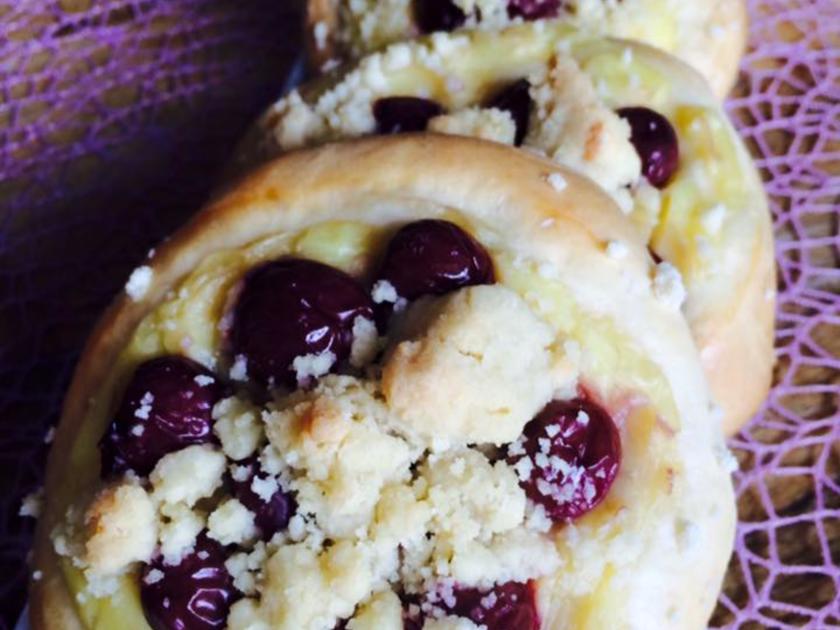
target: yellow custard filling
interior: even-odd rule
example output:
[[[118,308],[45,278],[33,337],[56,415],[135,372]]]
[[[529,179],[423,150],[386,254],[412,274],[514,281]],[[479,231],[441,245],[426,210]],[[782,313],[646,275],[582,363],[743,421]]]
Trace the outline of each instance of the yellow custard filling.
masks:
[[[607,8],[602,0],[594,0],[572,3],[564,3],[557,18],[564,23],[572,24],[587,30],[638,40],[668,51],[674,51],[684,44],[679,41],[680,24],[671,2],[660,0],[647,0],[633,3],[622,12],[621,5]],[[402,0],[369,0],[362,2],[356,1],[339,3],[339,30],[335,35],[337,40],[348,47],[356,54],[377,50],[395,41],[407,39],[418,34],[410,4]],[[467,14],[465,27],[490,29],[508,25],[513,21],[508,15],[508,3],[503,0],[456,0],[456,4]],[[477,7],[482,19],[477,19],[474,12]]]
[[[146,621],[140,600],[140,592],[137,574],[132,573],[123,576],[115,593],[111,596],[98,598],[86,597],[81,601],[77,600],[77,610],[84,626],[93,630],[145,630],[150,627]],[[84,592],[86,585],[85,578],[81,571],[73,566],[70,560],[64,558],[60,560],[63,573],[71,592],[75,595]]]
[[[633,496],[633,504],[654,505],[662,493],[667,470],[673,468],[673,457],[666,450],[661,457],[649,457],[667,442],[667,431],[655,430],[657,423],[665,422],[673,431],[680,428],[675,405],[668,383],[657,365],[645,356],[635,343],[609,319],[584,312],[558,280],[544,277],[537,261],[523,261],[506,250],[487,246],[493,259],[499,282],[519,294],[565,343],[575,343],[581,350],[580,374],[587,387],[606,400],[632,391],[641,402],[631,407],[630,417],[625,418],[626,464],[638,472],[631,481],[616,480],[623,497]],[[376,248],[384,243],[393,228],[346,221],[331,221],[310,227],[295,235],[267,237],[235,251],[221,251],[206,258],[141,322],[100,391],[116,396],[136,365],[149,358],[168,353],[183,354],[212,366],[224,375],[230,360],[224,359],[220,326],[229,304],[231,290],[249,269],[258,263],[285,255],[314,259],[359,275],[372,268]],[[98,476],[98,442],[115,402],[105,394],[93,401],[88,418],[72,445],[72,473],[50,499],[66,506],[85,489],[96,484]],[[88,628],[146,627],[139,601],[136,575],[126,575],[114,597],[97,598],[83,595],[76,603],[81,617]],[[606,525],[617,535],[620,525],[609,523],[622,505],[610,498],[578,522],[578,527],[603,530]],[[81,572],[64,557],[61,564],[70,590],[75,596],[84,592],[85,581]],[[558,549],[571,558],[572,550],[561,535],[557,541]],[[446,217],[465,226],[469,223],[452,211]],[[480,239],[490,231],[476,225],[471,231]]]
[[[689,286],[715,276],[725,270],[732,276],[731,256],[743,246],[743,237],[760,224],[763,204],[755,199],[760,193],[756,186],[755,174],[731,125],[717,105],[685,102],[679,84],[675,84],[636,49],[630,59],[615,42],[597,42],[583,45],[583,55],[576,54],[583,70],[593,78],[605,102],[613,108],[641,104],[659,112],[671,121],[679,140],[680,166],[671,182],[662,191],[651,241],[654,251],[677,266]],[[652,209],[644,207],[644,200],[637,198],[633,218],[643,224]],[[719,217],[709,217],[717,212]]]
[[[744,252],[744,242],[756,243],[755,234],[766,229],[766,209],[754,170],[726,116],[699,79],[657,51],[617,40],[587,38],[565,23],[539,22],[512,26],[499,32],[474,31],[436,35],[408,43],[394,44],[386,50],[362,59],[358,64],[277,103],[264,123],[281,149],[373,133],[372,103],[380,97],[409,95],[435,100],[452,114],[484,104],[488,98],[516,80],[542,74],[562,60],[573,59],[597,95],[597,107],[610,110],[630,106],[646,106],[660,113],[672,123],[679,140],[680,166],[669,184],[659,192],[646,185],[631,193],[630,214],[657,254],[675,265],[682,275],[688,291],[689,313],[704,312],[735,299],[749,273],[742,261],[751,259],[751,252]],[[631,182],[626,176],[626,150],[615,152],[626,139],[602,149],[604,155],[588,165],[579,163],[572,150],[557,151],[556,159],[591,176],[621,203]],[[576,92],[555,94],[557,108],[592,108],[594,103],[574,103]],[[553,155],[556,147],[542,145],[528,134],[524,145]],[[482,134],[475,127],[465,126],[447,133]],[[531,128],[542,113],[531,111]],[[708,292],[717,293],[722,299],[708,299]],[[599,116],[614,116],[609,110]]]

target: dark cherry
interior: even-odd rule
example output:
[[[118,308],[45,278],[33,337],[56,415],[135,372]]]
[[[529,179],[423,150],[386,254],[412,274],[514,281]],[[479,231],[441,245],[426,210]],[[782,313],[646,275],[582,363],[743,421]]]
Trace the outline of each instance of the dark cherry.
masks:
[[[260,531],[260,537],[266,541],[270,540],[274,534],[285,529],[290,519],[297,507],[293,497],[279,489],[266,501],[252,489],[252,484],[255,476],[263,481],[269,477],[263,472],[256,458],[250,458],[239,463],[249,468],[249,474],[245,479],[241,480],[232,479],[233,494],[243,505],[255,515],[255,523]]]
[[[447,605],[439,598],[435,605],[449,614],[467,618],[488,630],[538,630],[540,626],[533,583],[508,582],[497,586],[489,590],[481,590],[473,588],[454,588],[454,605]]]
[[[531,86],[527,79],[520,79],[502,90],[487,102],[486,106],[506,111],[510,114],[514,121],[516,128],[515,141],[516,147],[521,145],[527,133],[532,101],[529,91]]]
[[[267,384],[284,383],[293,386],[307,384],[298,382],[293,367],[294,358],[331,352],[337,357],[333,368],[349,356],[353,338],[352,330],[355,317],[373,318],[373,305],[365,289],[353,278],[340,270],[309,260],[286,258],[264,264],[249,273],[234,308],[231,342],[233,353],[246,358],[248,376]]]
[[[642,173],[647,178],[651,185],[661,189],[667,185],[678,168],[679,162],[679,152],[678,139],[674,128],[666,118],[657,112],[645,107],[626,107],[617,110],[618,115],[627,120],[631,128],[631,141],[642,162]]]
[[[377,128],[377,133],[383,135],[411,132],[420,132],[425,130],[430,119],[445,112],[443,107],[433,100],[410,96],[394,96],[377,99],[373,104],[373,113]]]
[[[101,475],[105,477],[131,470],[141,475],[147,475],[164,455],[181,449],[189,445],[213,441],[211,410],[224,393],[224,387],[201,365],[187,358],[176,356],[165,356],[144,362],[135,371],[123,394],[121,403],[99,445],[102,459]]]
[[[160,557],[144,567],[140,582],[141,600],[147,621],[154,630],[206,630],[225,627],[230,606],[240,595],[233,585],[233,580],[224,565],[227,555],[222,546],[202,533],[196,542],[195,549],[177,565],[166,565]]]
[[[596,507],[606,495],[618,472],[621,458],[620,436],[614,422],[606,411],[588,399],[578,398],[572,400],[551,402],[524,428],[524,455],[513,446],[508,447],[508,462],[513,466],[523,458],[529,459],[533,465],[529,479],[519,482],[530,499],[543,506],[548,516],[557,523],[578,518]]]
[[[415,617],[411,616],[410,617],[404,609],[403,614],[403,630],[422,630],[424,622],[422,616]]]
[[[563,3],[562,0],[508,0],[508,15],[512,18],[520,17],[526,20],[533,20],[556,17],[559,13],[561,7]]]
[[[402,612],[403,630],[422,630],[425,619],[421,608],[424,598],[420,595],[414,594],[403,593],[399,594],[402,605]]]
[[[447,221],[428,219],[410,223],[399,230],[389,243],[378,277],[391,283],[400,297],[411,300],[427,294],[443,294],[468,285],[492,284],[495,280],[491,258],[483,246],[457,225]]]
[[[466,20],[466,15],[463,10],[450,0],[414,0],[413,6],[414,12],[414,19],[422,33],[431,33],[437,31],[452,31],[462,26]]]

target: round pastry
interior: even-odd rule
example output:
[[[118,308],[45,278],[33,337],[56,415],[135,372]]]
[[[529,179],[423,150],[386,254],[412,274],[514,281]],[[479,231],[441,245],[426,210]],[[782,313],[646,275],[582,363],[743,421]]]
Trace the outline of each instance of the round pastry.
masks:
[[[734,540],[734,501],[723,437],[710,421],[710,401],[691,336],[676,307],[654,290],[653,266],[642,241],[606,196],[588,181],[545,161],[494,143],[431,135],[367,140],[293,153],[264,167],[207,208],[137,269],[88,342],[69,391],[48,466],[45,512],[39,524],[31,596],[32,628],[144,628],[413,629],[705,628]],[[604,250],[620,242],[627,254],[619,263]],[[548,182],[561,177],[568,184],[562,191]]]
[[[575,26],[585,33],[630,39],[654,46],[678,57],[699,71],[709,83],[717,97],[722,99],[734,84],[747,36],[747,21],[746,3],[742,0],[623,0],[619,2],[596,0],[308,0],[307,28],[311,61],[319,70],[329,70],[338,63],[360,57],[392,43],[435,32],[450,32],[455,30],[496,29],[517,23],[537,21],[558,21]],[[488,53],[488,61],[511,50],[501,45]]]
[[[726,432],[732,434],[755,413],[769,389],[773,362],[774,267],[771,222],[762,184],[736,133],[699,76],[677,60],[644,46],[625,42],[582,37],[567,26],[556,22],[520,25],[497,33],[437,34],[428,39],[398,44],[362,60],[358,65],[289,94],[269,109],[246,144],[247,162],[296,147],[367,134],[425,130],[478,137],[523,146],[573,168],[599,183],[632,217],[661,265],[660,284],[680,300],[680,274],[688,295],[684,309],[701,352],[714,396],[723,409]],[[610,253],[620,259],[624,250],[615,247]]]

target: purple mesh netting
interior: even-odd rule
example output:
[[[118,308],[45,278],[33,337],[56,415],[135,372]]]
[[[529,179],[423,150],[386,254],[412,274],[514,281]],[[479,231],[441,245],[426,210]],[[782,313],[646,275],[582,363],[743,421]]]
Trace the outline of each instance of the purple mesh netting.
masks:
[[[152,244],[201,204],[232,142],[248,122],[281,88],[296,45],[297,19],[289,1],[155,0],[0,0],[0,379],[0,598],[0,627],[12,623],[25,599],[25,557],[33,524],[16,516],[22,495],[38,485],[45,452],[43,433],[56,419],[61,396],[81,344],[93,320]],[[840,7],[835,0],[751,0],[752,41],[738,95],[728,103],[766,176],[775,215],[780,276],[777,384],[764,410],[732,443],[744,470],[736,476],[741,519],[736,550],[713,625],[731,627],[840,627],[840,399],[840,51]]]
[[[300,15],[293,0],[0,0],[0,424],[0,627],[12,624],[25,600],[25,560],[33,523],[17,516],[22,495],[39,485],[45,452],[43,438],[47,427],[55,422],[63,390],[89,326],[148,249],[202,203],[218,169],[251,119],[278,95],[290,65],[299,49]]]
[[[834,0],[750,0],[751,48],[742,65],[744,73],[738,95],[727,103],[764,174],[774,215],[779,275],[776,384],[762,412],[730,443],[742,466],[735,479],[739,503],[737,545],[715,620],[716,624],[747,628],[840,628],[840,387],[840,117],[840,4]]]

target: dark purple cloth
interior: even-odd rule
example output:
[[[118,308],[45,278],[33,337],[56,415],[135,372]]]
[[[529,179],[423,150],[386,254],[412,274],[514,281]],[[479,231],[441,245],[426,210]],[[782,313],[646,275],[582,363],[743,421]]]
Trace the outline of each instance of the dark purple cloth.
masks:
[[[288,69],[299,50],[300,14],[289,0],[251,0],[242,3],[219,0],[73,0],[18,0],[0,3],[0,261],[0,576],[0,627],[13,625],[26,599],[26,558],[34,522],[17,516],[22,496],[40,485],[45,453],[44,434],[57,420],[62,396],[81,346],[93,322],[149,248],[202,204],[220,168],[247,124],[283,89]]]

